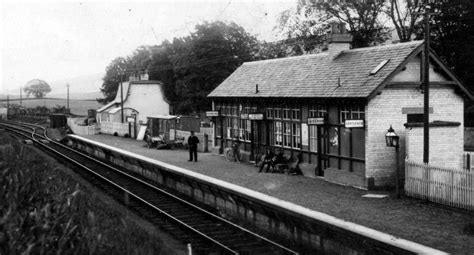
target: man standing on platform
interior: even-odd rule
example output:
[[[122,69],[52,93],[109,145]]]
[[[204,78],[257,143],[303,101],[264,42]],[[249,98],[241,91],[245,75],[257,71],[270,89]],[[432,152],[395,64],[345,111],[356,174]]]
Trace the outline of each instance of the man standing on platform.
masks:
[[[194,157],[194,161],[197,162],[197,144],[199,143],[199,139],[195,136],[194,131],[191,131],[191,134],[188,139],[189,153],[189,160],[187,161],[193,161],[193,155]]]

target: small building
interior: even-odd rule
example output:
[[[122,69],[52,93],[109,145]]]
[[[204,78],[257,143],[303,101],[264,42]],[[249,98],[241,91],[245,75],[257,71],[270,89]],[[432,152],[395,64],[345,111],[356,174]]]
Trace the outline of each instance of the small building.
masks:
[[[213,116],[215,129],[214,146],[221,152],[235,140],[240,140],[242,154],[252,160],[270,147],[275,151],[282,150],[285,154],[302,156],[306,175],[321,176],[331,181],[364,188],[371,188],[395,185],[396,162],[394,150],[385,144],[385,134],[391,125],[401,138],[400,159],[405,159],[405,123],[419,122],[423,119],[422,60],[424,41],[418,41],[358,49],[349,49],[351,39],[342,26],[333,27],[328,50],[324,53],[245,63],[208,95],[213,102],[209,116]],[[430,51],[430,121],[436,120],[459,123],[459,133],[463,130],[463,114],[464,100],[474,98],[443,63]],[[447,148],[462,146],[462,140],[454,139]],[[419,149],[424,150],[421,143]]]
[[[169,115],[171,108],[169,101],[166,98],[164,94],[163,84],[159,81],[149,80],[141,80],[131,77],[129,81],[122,83],[123,88],[123,121],[122,118],[122,101],[121,88],[119,86],[116,98],[111,102],[97,110],[96,120],[101,126],[101,132],[122,135],[130,130],[128,127],[128,122],[145,125],[147,122],[147,117],[155,115]]]

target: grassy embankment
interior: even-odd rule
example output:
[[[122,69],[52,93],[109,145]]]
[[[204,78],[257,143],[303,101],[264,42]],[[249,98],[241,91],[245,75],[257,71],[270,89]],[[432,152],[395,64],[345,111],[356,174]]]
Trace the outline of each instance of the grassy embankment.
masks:
[[[171,254],[175,253],[163,245],[158,233],[149,226],[145,227],[139,223],[126,211],[113,205],[89,190],[53,163],[47,161],[26,145],[22,145],[1,131],[0,134],[0,254]]]

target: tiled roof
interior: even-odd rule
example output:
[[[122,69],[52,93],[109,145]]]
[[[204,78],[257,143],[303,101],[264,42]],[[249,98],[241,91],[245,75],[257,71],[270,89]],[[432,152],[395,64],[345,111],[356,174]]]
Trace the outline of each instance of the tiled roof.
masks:
[[[214,90],[210,93],[208,97],[294,97],[298,98],[309,97],[331,98],[342,97],[366,98],[381,85],[390,74],[415,50],[422,45],[422,41],[413,41],[415,42],[402,43],[390,45],[349,50],[344,51],[332,60],[326,53],[244,63]],[[375,74],[370,76],[370,72],[386,59],[390,61]],[[256,84],[258,84],[258,93],[256,93]]]

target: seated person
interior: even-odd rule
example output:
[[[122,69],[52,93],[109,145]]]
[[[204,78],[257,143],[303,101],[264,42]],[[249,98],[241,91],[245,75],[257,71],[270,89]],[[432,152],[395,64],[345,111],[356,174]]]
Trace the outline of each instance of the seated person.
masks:
[[[259,172],[263,172],[262,171],[265,165],[267,165],[266,172],[268,172],[271,165],[274,171],[274,167],[273,162],[272,160],[274,156],[274,153],[269,149],[267,149],[267,150],[264,157],[261,165],[260,168]]]
[[[278,154],[272,158],[272,163],[276,169],[277,171],[282,172],[282,168],[283,170],[286,166],[287,160],[284,155],[283,150],[280,150]]]

